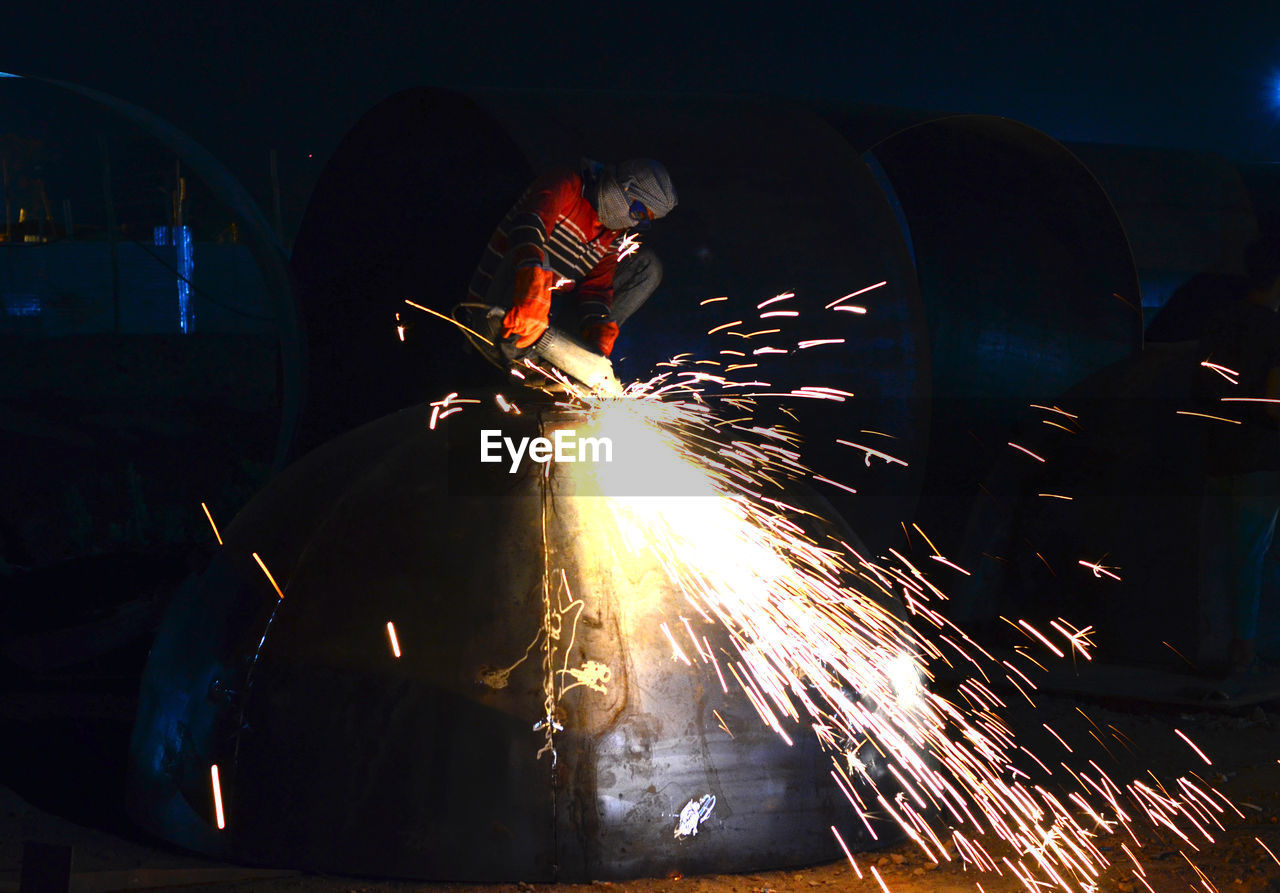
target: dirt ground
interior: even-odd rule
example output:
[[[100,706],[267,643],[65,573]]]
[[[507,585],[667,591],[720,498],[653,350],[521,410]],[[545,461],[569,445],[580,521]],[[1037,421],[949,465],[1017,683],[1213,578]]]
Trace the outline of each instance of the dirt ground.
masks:
[[[1280,855],[1280,701],[1232,712],[1157,708],[1147,705],[1039,694],[1034,707],[1011,702],[1004,719],[1033,754],[1049,746],[1042,724],[1048,724],[1075,748],[1070,759],[1095,759],[1118,784],[1150,773],[1166,785],[1193,771],[1232,801],[1241,815],[1224,809],[1221,829],[1210,827],[1214,842],[1193,838],[1194,848],[1168,832],[1135,822],[1134,833],[1143,846],[1138,850],[1127,835],[1097,838],[1096,844],[1112,863],[1096,882],[1098,891],[1237,891],[1245,893],[1280,890],[1280,865],[1258,841]],[[860,880],[846,861],[794,870],[734,875],[641,879],[619,883],[571,884],[435,884],[307,875],[229,880],[235,874],[214,874],[217,864],[169,849],[117,823],[110,833],[89,809],[69,821],[31,804],[12,789],[28,787],[16,778],[12,762],[2,776],[8,787],[0,788],[0,891],[16,890],[23,839],[75,846],[76,890],[122,889],[121,871],[152,868],[150,889],[188,889],[194,873],[181,885],[163,883],[159,870],[205,871],[199,890],[325,893],[402,893],[406,891],[500,893],[568,893],[586,887],[610,888],[610,893],[801,893],[817,889],[878,891],[882,889],[870,870],[873,865],[887,888],[895,893],[1010,892],[1028,889],[1011,874],[981,873],[956,861],[935,865],[909,842],[879,852],[854,854],[864,876]],[[9,693],[0,705],[5,726],[35,710],[31,701]],[[1140,854],[1145,877],[1139,879],[1119,844],[1126,841]],[[117,699],[103,702],[100,711],[107,718],[126,711],[128,704]],[[1213,762],[1208,766],[1174,731],[1188,736]],[[985,840],[984,845],[998,860],[1001,848]],[[86,703],[71,705],[84,715]],[[76,812],[63,802],[60,813]]]

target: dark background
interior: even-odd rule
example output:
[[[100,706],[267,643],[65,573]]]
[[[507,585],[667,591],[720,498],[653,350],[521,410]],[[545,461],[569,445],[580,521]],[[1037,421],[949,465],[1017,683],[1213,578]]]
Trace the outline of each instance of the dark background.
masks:
[[[1205,4],[1155,2],[788,4],[692,3],[332,3],[275,2],[166,3],[149,1],[111,3],[11,3],[0,28],[0,70],[63,79],[99,89],[147,108],[186,131],[232,168],[265,208],[269,206],[269,149],[278,149],[286,231],[297,225],[311,184],[341,136],[374,103],[409,86],[575,88],[627,91],[741,92],[827,98],[919,109],[998,114],[1038,127],[1059,139],[1219,151],[1234,160],[1273,161],[1280,151],[1280,5],[1269,2]]]

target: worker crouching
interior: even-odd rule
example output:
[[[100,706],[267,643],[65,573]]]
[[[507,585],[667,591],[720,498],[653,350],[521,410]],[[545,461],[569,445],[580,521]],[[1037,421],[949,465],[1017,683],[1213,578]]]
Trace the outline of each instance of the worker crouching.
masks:
[[[677,196],[665,167],[652,159],[632,159],[612,166],[584,159],[578,169],[557,168],[536,179],[496,227],[470,284],[469,301],[508,308],[502,320],[500,355],[510,364],[523,358],[548,328],[553,293],[561,295],[558,313],[570,321],[560,327],[577,332],[585,343],[607,358],[611,353],[621,326],[655,291],[663,275],[658,257],[643,247],[620,259],[619,249],[627,230],[643,230],[676,207]]]

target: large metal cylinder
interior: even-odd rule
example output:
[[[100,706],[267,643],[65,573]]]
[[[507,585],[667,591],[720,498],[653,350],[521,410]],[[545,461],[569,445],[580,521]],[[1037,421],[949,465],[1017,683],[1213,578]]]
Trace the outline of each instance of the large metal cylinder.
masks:
[[[1197,274],[1242,274],[1244,249],[1259,231],[1253,201],[1238,167],[1216,153],[1097,144],[1070,144],[1071,149],[1098,179],[1112,201],[1128,235],[1142,289],[1142,304],[1149,323],[1176,290]]]
[[[785,722],[792,745],[764,724],[730,674],[733,646],[724,628],[705,622],[652,554],[628,550],[611,519],[608,499],[589,493],[570,463],[508,471],[506,464],[480,465],[471,455],[482,429],[501,428],[506,436],[536,435],[570,422],[527,406],[522,416],[503,416],[489,402],[431,428],[427,409],[410,409],[366,425],[324,446],[279,476],[234,521],[214,562],[177,600],[157,638],[147,667],[131,752],[130,809],[136,820],[159,837],[223,858],[353,874],[461,880],[591,880],[677,873],[738,871],[839,859],[831,825],[857,850],[877,845],[829,778],[830,760],[806,724]],[[724,664],[678,662],[663,627],[685,638],[685,621]],[[555,752],[546,752],[547,672],[554,678]],[[696,834],[676,834],[683,811],[712,803]],[[210,767],[218,765],[226,829],[218,830]],[[791,487],[785,499],[830,514],[816,494]],[[556,628],[554,663],[544,664],[547,628]],[[874,819],[882,842],[896,837],[896,828]],[[254,552],[284,593],[280,599]]]
[[[971,504],[987,497],[980,486],[1018,425],[1032,415],[1030,404],[1045,403],[1099,369],[1132,356],[1143,344],[1138,282],[1125,231],[1107,194],[1081,159],[1048,135],[1009,119],[979,115],[909,115],[885,110],[825,106],[822,113],[865,157],[896,206],[914,257],[924,312],[928,352],[930,434],[918,521],[949,548],[957,549]]]

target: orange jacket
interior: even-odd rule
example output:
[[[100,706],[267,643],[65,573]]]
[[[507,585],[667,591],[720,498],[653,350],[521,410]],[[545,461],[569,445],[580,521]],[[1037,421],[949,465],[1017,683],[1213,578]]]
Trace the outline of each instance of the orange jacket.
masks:
[[[578,304],[599,304],[606,315],[612,304],[614,273],[619,259],[616,244],[619,232],[603,227],[592,204],[585,198],[583,176],[567,167],[551,170],[533,182],[496,228],[469,286],[469,300],[485,302],[492,279],[503,259],[510,253],[515,267],[515,286],[511,310],[506,317],[507,328],[520,335],[521,347],[533,342],[546,327],[552,292],[557,282],[567,279],[571,283],[560,287]]]

